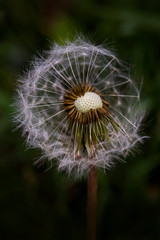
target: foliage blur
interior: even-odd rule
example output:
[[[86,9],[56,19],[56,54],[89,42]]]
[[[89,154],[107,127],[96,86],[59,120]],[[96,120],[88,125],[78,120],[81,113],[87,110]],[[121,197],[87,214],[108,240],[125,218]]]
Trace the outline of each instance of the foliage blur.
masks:
[[[15,127],[12,122],[12,114],[15,110],[12,105],[18,77],[24,70],[28,69],[33,56],[42,52],[43,48],[48,50],[52,42],[62,43],[66,38],[73,39],[77,33],[82,33],[95,43],[104,43],[111,48],[116,49],[117,55],[131,66],[131,76],[140,83],[143,79],[141,98],[142,103],[148,112],[144,129],[145,133],[151,137],[140,149],[140,154],[136,154],[127,160],[128,164],[118,164],[114,170],[106,173],[99,171],[98,206],[98,229],[97,233],[98,239],[117,240],[149,240],[160,239],[160,113],[160,2],[156,0],[107,0],[24,0],[0,0],[0,177],[0,236],[2,240],[15,239],[31,240],[36,239],[42,240],[61,239],[85,239],[86,179],[82,179],[77,182],[67,178],[64,173],[57,173],[56,168],[45,172],[46,166],[37,167],[33,165],[34,160],[38,158],[39,154],[38,150],[27,150],[20,131],[12,131]]]

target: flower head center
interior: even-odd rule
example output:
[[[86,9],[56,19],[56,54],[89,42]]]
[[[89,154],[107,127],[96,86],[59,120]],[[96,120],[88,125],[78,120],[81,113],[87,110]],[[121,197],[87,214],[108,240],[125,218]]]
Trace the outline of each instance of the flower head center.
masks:
[[[102,108],[103,105],[101,97],[97,94],[93,92],[87,92],[83,95],[85,96],[78,97],[74,103],[75,106],[77,110],[81,112],[82,113],[86,113],[90,111],[92,109],[96,110],[94,109]]]

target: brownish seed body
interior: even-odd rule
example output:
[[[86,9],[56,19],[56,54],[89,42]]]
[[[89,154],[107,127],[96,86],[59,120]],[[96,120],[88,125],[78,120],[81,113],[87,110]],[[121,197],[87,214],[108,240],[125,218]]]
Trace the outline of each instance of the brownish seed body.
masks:
[[[110,104],[102,98],[102,94],[98,91],[91,85],[89,85],[86,83],[85,83],[72,88],[71,90],[67,90],[67,94],[64,95],[64,102],[65,110],[69,119],[72,121],[77,121],[78,123],[82,123],[89,124],[93,122],[96,122],[100,120],[106,116],[109,115],[109,110]],[[102,108],[94,109],[92,109],[86,113],[83,113],[77,110],[74,103],[77,99],[78,97],[85,96],[83,95],[87,92],[93,92],[99,95],[101,98],[103,104]]]

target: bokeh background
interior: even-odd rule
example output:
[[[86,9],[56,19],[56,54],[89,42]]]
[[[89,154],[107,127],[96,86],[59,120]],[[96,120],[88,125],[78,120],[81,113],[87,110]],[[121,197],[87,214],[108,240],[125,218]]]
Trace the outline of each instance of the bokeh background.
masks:
[[[12,122],[12,114],[15,109],[12,105],[17,79],[24,70],[28,69],[33,56],[42,52],[43,49],[48,49],[52,42],[56,41],[60,44],[67,38],[72,40],[77,33],[82,33],[95,43],[105,43],[112,48],[115,48],[118,56],[131,66],[131,75],[139,82],[143,81],[141,100],[148,113],[144,127],[145,133],[151,137],[140,149],[140,154],[136,154],[127,160],[128,164],[118,164],[115,169],[107,173],[99,172],[98,204],[97,223],[97,239],[118,240],[160,240],[160,103],[160,1],[138,0],[49,0],[0,0],[0,236],[1,240],[17,239],[30,240],[34,239],[43,240],[73,239],[80,240],[85,239],[86,209],[86,180],[82,179],[76,182],[66,177],[64,173],[57,173],[55,168],[45,172],[46,166],[37,167],[32,165],[41,153],[37,150],[27,150],[20,131],[12,131],[15,127]]]

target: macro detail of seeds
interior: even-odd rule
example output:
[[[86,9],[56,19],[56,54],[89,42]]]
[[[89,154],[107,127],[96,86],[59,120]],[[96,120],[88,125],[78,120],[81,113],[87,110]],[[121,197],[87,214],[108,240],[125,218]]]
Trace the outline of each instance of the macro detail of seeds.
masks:
[[[23,128],[23,133],[27,139],[27,144],[31,147],[39,147],[42,151],[42,156],[37,162],[42,163],[47,158],[51,168],[55,162],[60,170],[65,170],[70,174],[73,170],[77,176],[81,176],[88,170],[90,166],[98,166],[107,169],[113,166],[115,160],[121,160],[129,154],[138,143],[142,142],[145,137],[140,134],[140,128],[143,117],[140,107],[139,91],[135,84],[128,75],[128,70],[124,67],[113,53],[106,49],[100,46],[95,46],[79,38],[72,43],[67,42],[65,46],[59,46],[55,44],[52,49],[39,59],[35,59],[32,65],[32,69],[23,77],[19,81],[18,96],[17,100],[18,112],[16,118],[17,125]]]
[[[95,156],[96,146],[98,142],[98,139],[104,141],[106,137],[111,144],[108,134],[107,127],[107,122],[110,122],[114,129],[118,131],[118,125],[110,115],[109,112],[109,103],[102,98],[102,94],[93,87],[92,88],[92,83],[89,87],[87,83],[80,83],[80,85],[74,87],[64,95],[64,101],[65,109],[67,113],[67,116],[69,120],[69,129],[73,129],[74,134],[73,137],[77,143],[76,158],[80,158],[84,155],[86,150],[88,158],[91,159]]]

